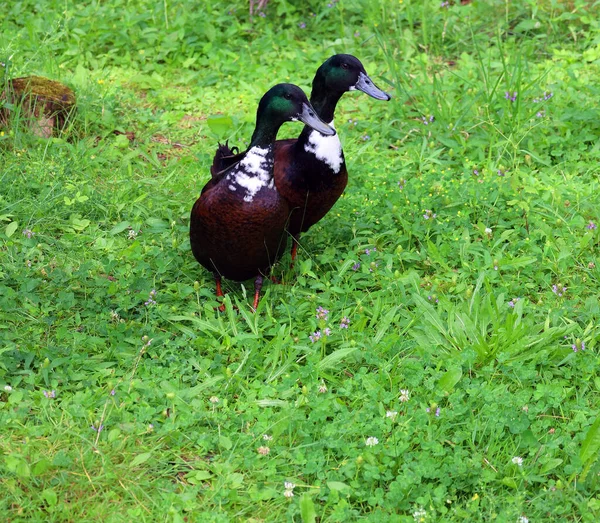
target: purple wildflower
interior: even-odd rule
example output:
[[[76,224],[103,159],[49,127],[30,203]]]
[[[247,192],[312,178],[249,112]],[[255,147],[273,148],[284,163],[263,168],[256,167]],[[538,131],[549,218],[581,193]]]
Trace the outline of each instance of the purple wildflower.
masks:
[[[585,342],[581,340],[578,338],[572,346],[572,350],[575,352],[581,351],[585,350]]]
[[[400,179],[402,180],[398,181],[398,185],[401,191],[402,190],[403,190],[406,184],[406,180],[404,179]]]
[[[265,16],[266,18],[266,13],[262,12],[259,12],[259,16],[264,18]]]
[[[439,303],[439,299],[437,297],[430,295],[428,295],[427,299],[430,301],[434,301],[435,303]]]
[[[544,101],[546,101],[553,97],[553,93],[551,92],[545,91],[542,97],[541,98],[537,98],[532,101],[535,103],[540,103]]]
[[[321,331],[317,331],[308,337],[312,343],[314,343],[319,340],[322,336],[322,335]]]
[[[27,237],[29,239],[36,234],[33,231],[27,228],[22,231],[23,235]]]
[[[324,329],[323,334],[326,336],[330,336],[331,334],[331,329],[327,327],[327,328]]]
[[[93,424],[91,425],[91,429],[99,433],[104,429],[104,425],[102,424],[100,424],[97,426]]]
[[[597,229],[597,225],[592,221],[590,220],[587,226],[585,227],[589,230],[593,230]]]
[[[361,138],[363,141],[367,141],[370,140],[370,136],[366,134],[361,137]]]
[[[552,286],[552,290],[558,297],[562,297],[563,295],[567,290],[567,286],[565,286],[559,283],[560,284],[555,284]]]
[[[519,300],[518,296],[517,298],[513,298],[512,300],[508,302],[508,306],[511,308],[514,308],[516,304],[517,300],[518,302]]]
[[[440,7],[443,8],[448,8],[450,4],[450,2],[448,1],[443,1],[442,3],[441,1]]]
[[[434,122],[435,119],[433,115],[428,116],[430,117],[422,116],[422,121],[423,125],[429,125],[429,124]]]
[[[149,298],[145,303],[146,306],[154,305],[158,304],[157,303],[155,299],[157,292],[154,288],[150,291]]]
[[[350,323],[350,321],[348,317],[343,317],[340,324],[340,328],[343,329],[347,329]]]
[[[43,391],[43,393],[45,397],[50,399],[51,398],[55,398],[56,396],[56,391],[54,390],[50,390],[52,391]]]
[[[441,409],[439,408],[441,407],[437,407],[435,412],[435,416],[438,417],[440,416]]]
[[[110,394],[111,396],[115,396],[116,392],[114,388],[110,391]]]
[[[497,173],[499,177],[504,177],[506,173],[505,174],[505,170],[499,169],[498,169]]]
[[[316,318],[319,320],[327,320],[329,311],[320,306],[319,306],[316,311]]]
[[[536,113],[536,117],[539,118],[543,118],[545,115],[545,110],[541,110]]]
[[[473,174],[477,176],[479,175],[479,171],[478,169],[474,169],[473,172]]]
[[[354,271],[358,271],[359,270],[361,266],[360,262],[355,263],[352,267],[353,272]]]
[[[359,31],[355,31],[354,36],[354,37],[358,37],[360,36],[360,32]]]
[[[365,254],[368,256],[372,253],[377,251],[376,247],[372,248],[374,249],[365,249]]]
[[[306,24],[305,22],[301,22],[298,24],[299,28],[304,29],[306,28]]]
[[[432,220],[436,218],[437,216],[432,210],[426,209],[424,214],[423,217],[426,220]]]
[[[512,102],[515,102],[518,94],[516,91],[511,94],[511,93],[512,92],[508,91],[506,92],[505,93],[505,99],[506,99]]]

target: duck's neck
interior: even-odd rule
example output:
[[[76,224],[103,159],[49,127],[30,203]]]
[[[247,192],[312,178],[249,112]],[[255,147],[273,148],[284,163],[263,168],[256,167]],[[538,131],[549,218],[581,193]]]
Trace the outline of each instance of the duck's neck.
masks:
[[[249,148],[255,147],[268,148],[275,142],[278,130],[281,126],[281,122],[273,122],[258,115],[257,124],[254,131]]]
[[[320,118],[325,122],[333,122],[336,105],[344,93],[345,92],[333,92],[317,88],[313,88],[310,101]]]
[[[312,91],[310,101],[320,119],[329,124],[333,123],[335,110],[338,102],[344,93],[342,92],[333,92],[322,89],[315,86]],[[299,146],[302,147],[306,144],[313,129],[307,126],[305,126],[298,140]]]

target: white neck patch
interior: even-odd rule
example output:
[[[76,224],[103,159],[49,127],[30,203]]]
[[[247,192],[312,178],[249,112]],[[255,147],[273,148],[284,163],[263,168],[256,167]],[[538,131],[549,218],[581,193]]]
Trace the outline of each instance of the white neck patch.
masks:
[[[314,154],[317,159],[327,164],[333,171],[336,175],[340,171],[343,160],[343,156],[342,149],[338,134],[331,136],[326,136],[315,130],[312,130],[304,147],[306,152]],[[333,121],[327,125],[334,128]]]
[[[255,146],[250,149],[239,163],[231,172],[227,174],[227,180],[230,182],[228,188],[232,191],[236,191],[238,186],[245,190],[244,201],[251,202],[262,187],[274,188],[273,171],[273,158],[268,156],[270,148],[262,148]]]

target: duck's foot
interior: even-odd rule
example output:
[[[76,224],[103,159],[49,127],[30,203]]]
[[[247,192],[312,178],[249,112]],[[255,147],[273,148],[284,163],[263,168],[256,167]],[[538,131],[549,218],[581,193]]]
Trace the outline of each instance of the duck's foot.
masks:
[[[260,297],[260,293],[263,283],[263,277],[264,276],[260,275],[256,277],[255,282],[255,293],[254,298],[253,307],[254,313],[257,309]]]

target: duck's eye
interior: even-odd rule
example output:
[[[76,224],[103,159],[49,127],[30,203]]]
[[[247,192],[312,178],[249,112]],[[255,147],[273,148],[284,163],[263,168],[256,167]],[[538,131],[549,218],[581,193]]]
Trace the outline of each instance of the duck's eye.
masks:
[[[349,69],[349,65],[347,63],[343,63],[342,62],[341,67],[345,69]]]
[[[285,99],[290,100],[292,97],[293,96],[289,93],[285,93],[284,96]]]

